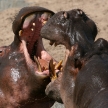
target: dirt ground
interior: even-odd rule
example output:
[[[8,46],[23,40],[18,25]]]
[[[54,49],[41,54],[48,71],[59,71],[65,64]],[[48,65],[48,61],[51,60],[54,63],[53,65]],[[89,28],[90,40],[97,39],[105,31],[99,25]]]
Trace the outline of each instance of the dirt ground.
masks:
[[[13,41],[14,35],[12,31],[12,23],[14,19],[15,16],[22,7],[29,6],[39,6],[47,8],[55,12],[57,12],[63,10],[69,10],[73,9],[78,8],[82,9],[92,20],[94,20],[97,25],[98,29],[98,34],[96,39],[101,37],[102,38],[106,38],[104,39],[108,40],[108,21],[108,0],[0,0],[0,46],[7,45],[8,45]],[[64,47],[60,45],[55,48],[56,47],[52,47],[48,44],[49,42],[43,39],[46,50],[57,60],[60,60],[64,58],[64,52],[65,48]],[[56,105],[56,108],[58,108],[58,105]],[[59,108],[62,108],[60,105]]]

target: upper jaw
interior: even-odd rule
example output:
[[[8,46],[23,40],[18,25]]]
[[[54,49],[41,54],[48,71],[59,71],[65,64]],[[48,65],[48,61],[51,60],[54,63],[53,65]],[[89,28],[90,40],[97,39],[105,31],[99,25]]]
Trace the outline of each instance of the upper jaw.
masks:
[[[50,15],[54,15],[54,12],[45,8],[37,6],[33,6],[29,7],[26,7],[22,8],[16,16],[14,22],[13,20],[12,29],[14,34],[17,35],[18,35],[21,27],[23,23],[23,22],[28,15],[42,12],[48,12],[52,14]]]

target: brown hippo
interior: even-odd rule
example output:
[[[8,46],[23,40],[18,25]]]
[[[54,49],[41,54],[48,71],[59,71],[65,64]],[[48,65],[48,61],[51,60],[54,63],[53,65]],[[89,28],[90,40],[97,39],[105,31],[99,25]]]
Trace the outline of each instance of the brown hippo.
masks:
[[[97,34],[97,28],[94,22],[89,18],[87,16],[82,10],[78,9],[75,9],[70,11],[64,12],[64,11],[56,13],[46,24],[41,30],[41,36],[51,41],[54,45],[62,44],[66,46],[66,58],[65,63],[63,68],[63,72],[59,72],[57,76],[51,76],[52,80],[49,84],[46,89],[46,94],[50,97],[54,99],[59,102],[63,102],[65,106],[65,108],[107,108],[108,106],[108,54],[108,43],[106,40],[102,39],[98,39],[98,40],[94,42],[94,40]],[[57,77],[57,79],[53,79]]]
[[[53,105],[54,101],[47,97],[44,92],[47,84],[50,82],[48,66],[46,67],[45,68],[44,63],[48,65],[50,60],[53,58],[45,51],[42,41],[42,39],[39,34],[40,34],[40,29],[46,22],[55,13],[51,11],[42,7],[35,6],[33,7],[25,7],[21,9],[13,22],[13,24],[12,28],[15,35],[14,40],[11,45],[7,46],[4,46],[0,48],[0,108],[49,108]]]

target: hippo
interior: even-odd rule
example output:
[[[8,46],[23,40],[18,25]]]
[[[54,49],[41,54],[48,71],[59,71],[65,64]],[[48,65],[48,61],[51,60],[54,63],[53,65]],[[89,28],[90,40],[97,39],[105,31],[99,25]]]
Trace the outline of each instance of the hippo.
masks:
[[[108,73],[108,42],[104,39],[100,38],[95,41],[95,38],[98,32],[97,27],[94,21],[87,16],[81,9],[72,9],[74,10],[66,11],[62,11],[57,13],[47,22],[45,26],[42,27],[41,32],[41,37],[50,40],[51,45],[55,44],[55,46],[61,44],[65,46],[66,48],[65,60],[64,61],[63,70],[55,74],[56,76],[51,76],[52,80],[47,86],[45,91],[48,96],[54,99],[59,102],[63,102],[65,107],[66,108],[107,108],[108,106],[107,98],[108,92],[108,77],[107,79]],[[53,74],[56,71],[51,70]]]
[[[108,83],[107,85],[108,79],[107,81],[108,69],[108,43],[106,40],[102,39],[98,39],[97,42],[96,40],[92,46],[91,50],[89,50],[81,59],[77,58],[77,62],[76,59],[76,55],[79,51],[80,54],[80,50],[84,50],[82,49],[79,50],[79,48],[82,48],[77,44],[73,45],[72,47],[65,66],[61,77],[60,87],[61,85],[60,92],[61,93],[59,93],[63,102],[64,103],[66,108],[107,108],[108,104],[107,103],[107,96],[108,94],[107,89]],[[52,85],[48,85],[50,86],[50,89],[49,88],[49,87],[46,89],[46,93],[48,93],[48,90],[54,90],[53,87],[52,89],[54,82]],[[60,79],[59,77],[58,79]]]
[[[42,27],[54,14],[54,12],[45,8],[36,6],[31,6],[33,7],[26,7],[22,8],[16,16],[14,22],[13,20],[12,28],[14,35],[14,39],[12,43],[8,46],[4,46],[0,47],[0,108],[49,108],[53,105],[54,101],[47,96],[45,95],[45,91],[46,85],[50,82],[49,71],[49,61],[54,58],[52,58],[47,52],[44,47],[42,42],[42,38],[40,36],[40,31]]]

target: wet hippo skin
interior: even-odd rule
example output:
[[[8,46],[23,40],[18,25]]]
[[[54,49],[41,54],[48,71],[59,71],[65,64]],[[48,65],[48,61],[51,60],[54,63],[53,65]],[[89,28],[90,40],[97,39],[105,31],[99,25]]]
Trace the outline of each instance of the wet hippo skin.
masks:
[[[49,83],[46,89],[46,94],[50,97],[54,99],[59,102],[63,102],[66,108],[107,108],[108,106],[108,101],[107,103],[108,97],[108,77],[107,79],[108,73],[108,42],[105,40],[101,38],[97,40],[94,42],[97,32],[97,28],[94,22],[85,15],[82,10],[78,9],[77,9],[66,12],[65,11],[56,13],[46,24],[41,30],[41,36],[51,41],[51,45],[56,44],[56,45],[61,44],[65,45],[66,47],[66,54],[65,63],[63,67],[63,72],[59,72],[58,74],[58,78],[56,79],[52,79],[51,83]],[[46,30],[49,26],[51,29]]]
[[[15,35],[14,40],[11,45],[7,46],[0,47],[0,108],[49,108],[53,105],[54,101],[46,96],[44,90],[45,92],[46,85],[50,82],[49,73],[48,67],[41,66],[41,63],[45,62],[45,63],[49,64],[48,63],[52,58],[45,50],[43,45],[42,40],[39,34],[41,28],[46,22],[46,21],[55,13],[51,11],[42,7],[35,6],[33,7],[25,7],[21,9],[15,18],[13,22],[12,29],[13,27],[13,32]],[[39,60],[43,62],[39,63]]]

